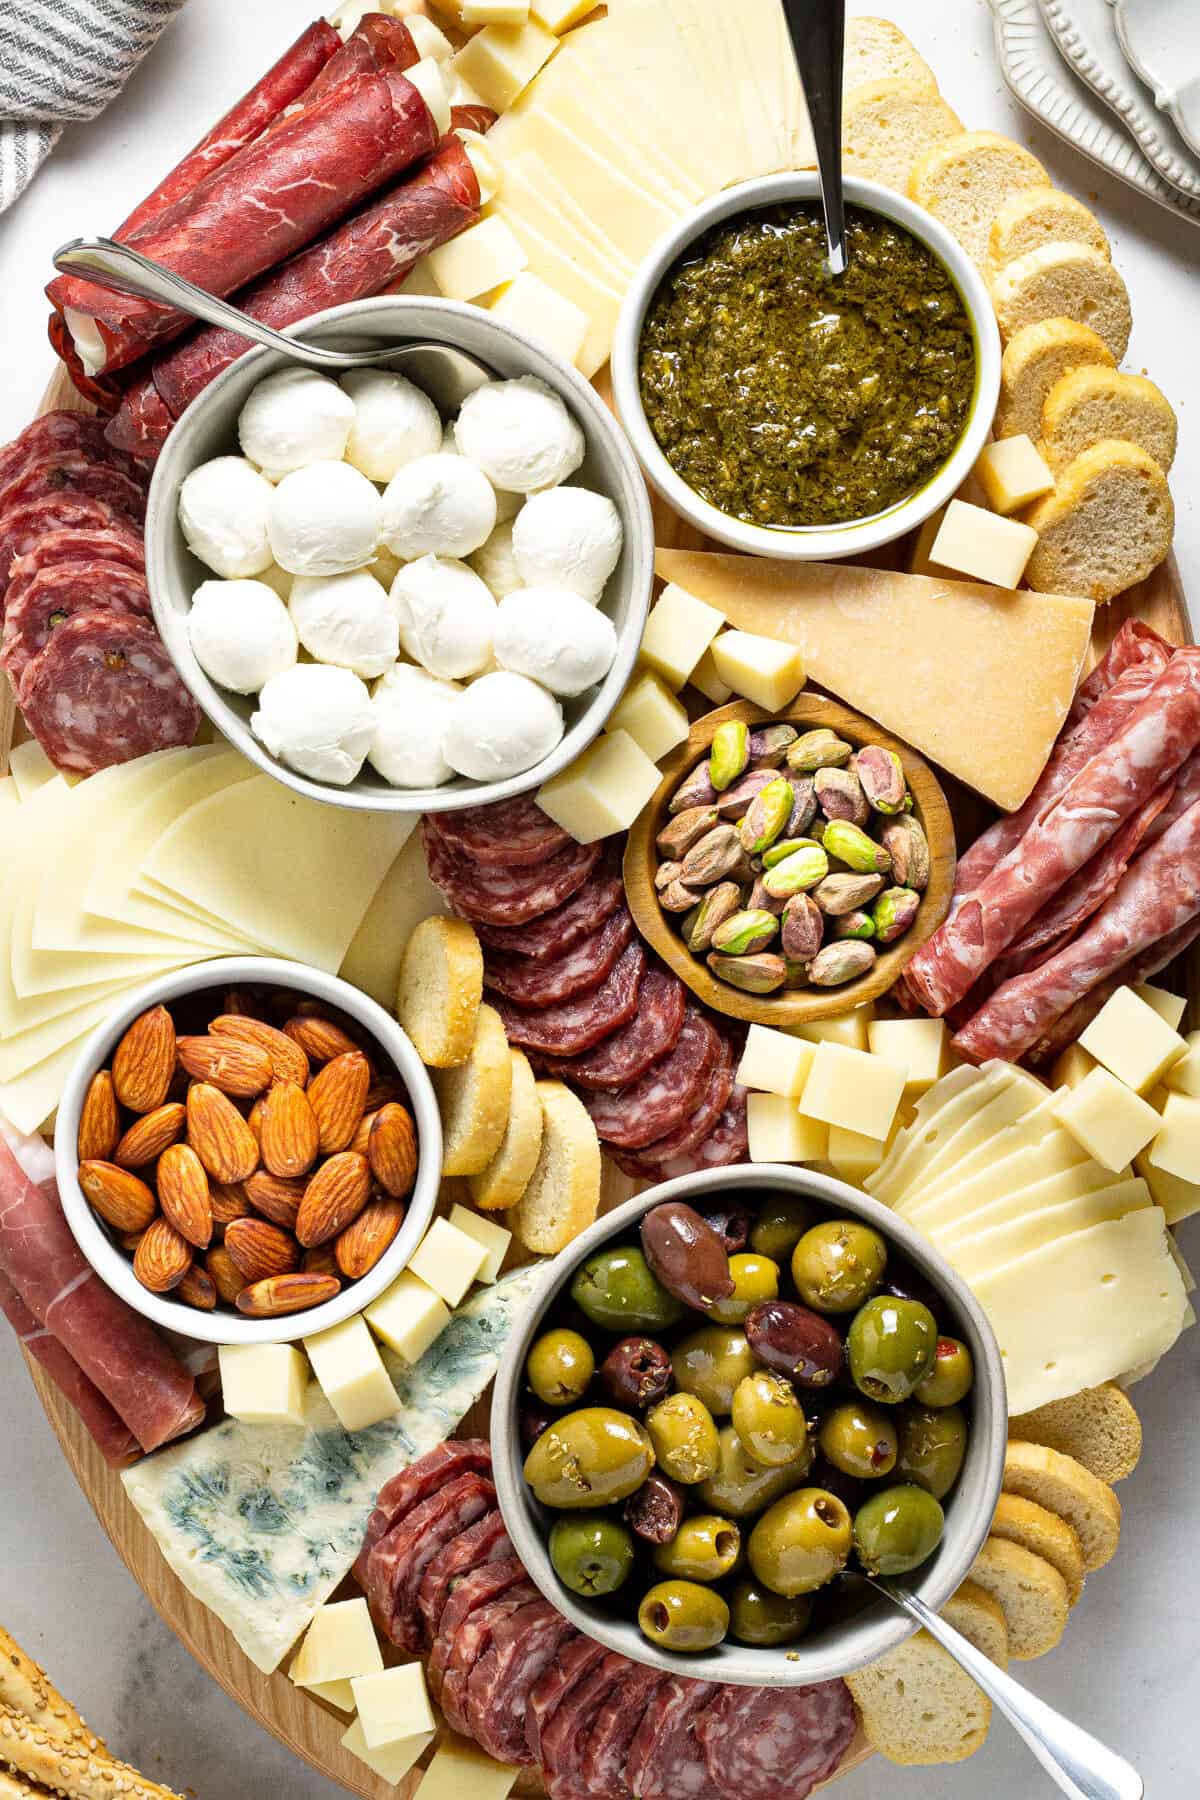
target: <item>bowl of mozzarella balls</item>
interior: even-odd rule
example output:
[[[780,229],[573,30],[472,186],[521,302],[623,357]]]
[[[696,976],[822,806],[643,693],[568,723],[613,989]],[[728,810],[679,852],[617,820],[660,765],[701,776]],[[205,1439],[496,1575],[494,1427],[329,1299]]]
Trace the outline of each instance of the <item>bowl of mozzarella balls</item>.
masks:
[[[256,348],[216,379],[176,424],[156,467],[146,521],[148,579],[157,623],[184,680],[216,728],[262,768],[304,795],[365,810],[443,811],[501,800],[536,788],[573,761],[600,731],[630,678],[652,586],[653,530],[646,492],[633,454],[611,413],[580,374],[531,340],[469,305],[395,296],[331,310],[300,327],[299,336],[339,349],[388,348],[409,341],[444,343],[478,357],[495,375],[446,417],[422,387],[397,370],[369,366],[334,377]]]

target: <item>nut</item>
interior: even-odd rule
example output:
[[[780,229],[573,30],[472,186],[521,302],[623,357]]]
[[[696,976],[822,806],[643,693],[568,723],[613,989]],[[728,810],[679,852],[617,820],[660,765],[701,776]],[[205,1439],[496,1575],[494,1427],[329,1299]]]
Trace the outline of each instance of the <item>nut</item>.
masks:
[[[160,1005],[140,1015],[128,1028],[117,1047],[113,1060],[112,1071],[114,1091],[118,1101],[133,1112],[150,1113],[166,1100],[176,1061],[176,1034],[171,1016],[164,1006]]]
[[[787,900],[783,915],[781,947],[787,961],[807,963],[821,950],[824,932],[824,918],[809,893],[799,893]]]
[[[214,1281],[205,1269],[193,1262],[175,1291],[175,1298],[199,1310],[210,1311],[215,1310],[218,1295]]]
[[[763,869],[771,869],[796,852],[813,847],[816,841],[813,837],[801,837],[799,838],[784,838],[769,847],[762,857]]]
[[[830,767],[817,770],[813,778],[815,796],[827,820],[849,821],[861,827],[870,819],[871,810],[858,777],[851,769]]]
[[[659,832],[656,839],[656,846],[660,854],[665,858],[673,860],[683,858],[691,847],[708,833],[717,822],[716,808],[710,806],[691,808],[677,814]]]
[[[827,944],[810,963],[808,969],[808,979],[814,985],[820,987],[834,987],[865,975],[876,961],[876,951],[871,943],[849,941]]]
[[[286,1179],[259,1169],[243,1183],[246,1198],[255,1211],[282,1228],[293,1232],[306,1183],[302,1178]]]
[[[742,866],[744,856],[737,828],[729,823],[722,823],[712,829],[689,849],[683,860],[682,882],[689,886],[706,887],[724,879]]]
[[[153,1192],[139,1177],[111,1162],[95,1159],[81,1163],[78,1173],[79,1186],[92,1208],[119,1233],[134,1233],[144,1231],[158,1214],[158,1202]]]
[[[794,803],[792,813],[785,828],[785,835],[791,839],[808,833],[818,809],[813,777],[801,774],[792,774],[790,780],[794,797]]]
[[[752,856],[764,853],[780,836],[789,821],[794,805],[794,795],[790,784],[784,777],[776,777],[769,781],[751,802],[739,825],[739,837],[743,849]]]
[[[710,969],[718,978],[743,991],[756,994],[765,994],[773,992],[783,985],[788,971],[783,957],[768,952],[747,956],[728,956],[713,952],[706,959]]]
[[[185,1144],[175,1144],[166,1149],[158,1161],[157,1180],[159,1199],[163,1215],[188,1243],[200,1249],[207,1248],[212,1238],[213,1218],[208,1179],[204,1168],[194,1149]]]
[[[236,1219],[248,1216],[251,1210],[242,1185],[226,1185],[216,1181],[210,1181],[210,1203],[215,1228],[224,1226]]]
[[[215,1246],[206,1253],[205,1264],[206,1270],[213,1283],[220,1298],[228,1305],[234,1305],[238,1295],[246,1284],[246,1280],[224,1246]]]
[[[277,1080],[261,1101],[259,1140],[263,1165],[273,1175],[286,1178],[305,1175],[315,1162],[320,1144],[320,1130],[316,1113],[308,1093],[292,1080]],[[313,1085],[324,1079],[322,1075],[314,1078]]]
[[[897,883],[920,892],[924,891],[930,879],[931,861],[928,840],[920,823],[908,813],[902,813],[887,821],[880,833],[882,844],[892,857],[892,873]]]
[[[697,889],[685,885],[680,879],[675,878],[659,893],[659,902],[665,911],[675,913],[688,912],[697,905],[700,895]]]
[[[817,886],[813,895],[817,905],[828,916],[837,917],[864,907],[881,891],[885,883],[883,875],[861,875],[839,872],[830,875]]]
[[[716,807],[720,819],[738,821],[753,800],[774,778],[773,772],[767,769],[749,771],[717,798]]]
[[[300,1252],[293,1236],[263,1219],[249,1217],[232,1222],[226,1229],[224,1247],[245,1282],[256,1282],[269,1276],[290,1273],[299,1266]]]
[[[790,769],[802,774],[811,774],[820,768],[845,765],[852,753],[852,747],[844,741],[830,728],[818,728],[802,734],[787,750],[787,764]]]
[[[77,1141],[77,1153],[80,1161],[110,1160],[121,1136],[120,1120],[111,1071],[101,1070],[96,1073],[89,1084],[81,1110]]]
[[[876,936],[875,922],[870,913],[856,909],[833,918],[833,937],[837,940],[870,940]]]
[[[778,723],[755,729],[750,735],[750,764],[753,769],[776,768],[783,763],[786,753],[792,744],[796,742],[798,734],[794,727],[784,723]]]
[[[748,765],[750,752],[750,735],[747,723],[737,720],[727,720],[717,727],[710,746],[709,775],[714,791],[721,793],[743,774]]]
[[[822,847],[815,844],[795,851],[765,872],[763,877],[764,885],[769,893],[777,897],[788,898],[797,893],[814,887],[828,874],[828,859]]]
[[[660,893],[664,891],[681,876],[682,868],[682,862],[677,860],[668,860],[659,865],[654,876],[654,884],[656,891]]]
[[[855,871],[861,873],[887,873],[891,867],[891,857],[887,851],[858,826],[847,821],[835,820],[826,825],[822,840],[826,852]]]
[[[303,1088],[311,1077],[308,1058],[300,1044],[285,1033],[258,1019],[242,1014],[228,1012],[214,1018],[209,1025],[209,1033],[219,1036],[227,1036],[252,1044],[265,1051],[270,1060],[274,1081],[292,1081]]]
[[[716,796],[710,780],[707,762],[701,762],[683,780],[676,789],[669,803],[668,810],[672,815],[698,807],[712,807]]]
[[[336,1263],[342,1274],[349,1280],[358,1280],[373,1268],[394,1240],[403,1222],[406,1210],[400,1200],[387,1196],[370,1201],[354,1221],[339,1234],[334,1245]]]
[[[371,1173],[390,1198],[403,1199],[411,1190],[415,1180],[418,1161],[417,1142],[413,1121],[406,1108],[397,1103],[389,1103],[376,1113],[371,1129],[366,1153]]]
[[[329,1061],[311,1081],[307,1091],[307,1097],[317,1124],[320,1151],[325,1154],[344,1150],[352,1141],[359,1122],[366,1108],[366,1101],[371,1083],[370,1063],[362,1052],[355,1050],[341,1054]]]
[[[768,894],[760,874],[755,880],[746,903],[747,909],[770,912],[778,916],[782,914],[785,903],[783,899]]]
[[[259,1153],[261,1158],[262,1134],[262,1121],[266,1095],[261,1095],[254,1100],[245,1117],[259,1147]]]
[[[392,1102],[404,1102],[407,1098],[407,1092],[400,1078],[394,1074],[374,1077],[368,1092],[365,1105],[366,1113],[372,1114],[383,1106]]]
[[[321,1246],[316,1246],[305,1251],[302,1260],[302,1267],[305,1273],[340,1275],[335,1252],[335,1244],[331,1242]]]
[[[186,1107],[180,1102],[168,1102],[151,1112],[138,1117],[121,1138],[112,1154],[112,1160],[123,1167],[136,1168],[151,1163],[182,1136],[186,1117]]]
[[[320,1305],[333,1298],[341,1291],[341,1281],[333,1275],[296,1272],[265,1278],[244,1287],[236,1298],[238,1311],[250,1317],[268,1318],[292,1313]]]
[[[893,943],[910,929],[916,917],[920,904],[920,896],[913,890],[899,886],[893,886],[884,890],[876,900],[872,908],[875,932],[879,942],[886,945]]]
[[[348,1147],[358,1153],[365,1156],[367,1152],[371,1127],[378,1109],[365,1112],[356,1129],[354,1138]]]
[[[733,914],[741,907],[741,890],[735,882],[725,881],[710,890],[683,922],[682,931],[687,947],[695,954],[701,954],[710,949],[716,927]]]
[[[862,747],[856,754],[853,764],[869,805],[882,814],[898,814],[904,809],[907,787],[905,772],[900,757],[894,752],[879,745],[870,744]]]
[[[190,1087],[186,1100],[188,1132],[188,1141],[211,1178],[229,1185],[244,1180],[258,1167],[259,1156],[258,1144],[250,1127],[229,1098],[212,1084],[197,1082]]]
[[[179,1286],[192,1264],[193,1256],[192,1247],[164,1217],[153,1220],[144,1233],[134,1255],[133,1268],[137,1279],[151,1292],[166,1293]]]
[[[358,1045],[343,1029],[331,1020],[315,1014],[300,1012],[287,1019],[283,1027],[284,1033],[298,1044],[312,1062],[323,1063],[358,1049]]]
[[[712,938],[713,949],[721,953],[738,956],[754,954],[765,949],[779,932],[779,920],[769,911],[740,910],[732,915],[715,929]]]
[[[223,1036],[184,1036],[177,1040],[178,1061],[193,1079],[210,1083],[229,1096],[247,1098],[261,1093],[272,1081],[272,1064],[268,1053],[258,1045],[227,1035]]]
[[[295,1230],[299,1243],[306,1248],[323,1243],[336,1236],[357,1217],[369,1200],[371,1180],[368,1160],[351,1151],[343,1151],[329,1157],[309,1179],[300,1207]]]

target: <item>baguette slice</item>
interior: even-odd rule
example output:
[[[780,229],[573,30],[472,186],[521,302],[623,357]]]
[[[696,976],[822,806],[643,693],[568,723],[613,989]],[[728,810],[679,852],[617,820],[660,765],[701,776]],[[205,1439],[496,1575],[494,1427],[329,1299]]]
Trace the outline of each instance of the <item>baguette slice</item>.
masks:
[[[1174,506],[1166,478],[1157,462],[1135,443],[1106,438],[1077,456],[1060,471],[1055,492],[1032,506],[1024,519],[1039,535],[1025,572],[1029,587],[1042,592],[1073,593],[1103,604],[1147,577],[1169,553],[1174,531]]]
[[[1085,1573],[1104,1566],[1116,1552],[1120,1534],[1121,1506],[1111,1488],[1070,1456],[1045,1446],[1012,1439],[1008,1440],[1002,1489],[1032,1500],[1065,1519],[1075,1531],[1082,1549]]]
[[[989,273],[1029,251],[1051,242],[1073,242],[1086,244],[1111,261],[1109,242],[1100,222],[1088,207],[1074,197],[1049,185],[1025,188],[1012,193],[1001,203],[991,223],[987,249]]]
[[[1067,1587],[1060,1573],[1040,1556],[1015,1543],[989,1536],[970,1571],[970,1578],[993,1596],[1004,1612],[1011,1655],[1025,1661],[1047,1653],[1061,1641],[1069,1610]]]
[[[859,85],[895,78],[903,78],[919,83],[936,92],[937,84],[932,70],[898,26],[887,20],[875,17],[854,17],[846,20],[843,68],[843,87],[846,92]]]
[[[848,1675],[845,1680],[859,1709],[864,1731],[873,1748],[897,1765],[918,1766],[960,1762],[974,1754],[986,1740],[991,1718],[991,1702],[952,1657],[923,1629],[880,1660]]]
[[[1111,1484],[1127,1478],[1137,1466],[1142,1450],[1142,1426],[1134,1405],[1117,1383],[1108,1383],[1011,1419],[1008,1425],[1013,1438],[1048,1447],[1074,1458],[1099,1480]]]
[[[1023,146],[1004,135],[991,132],[964,132],[926,150],[915,162],[908,182],[908,195],[947,226],[980,269],[986,265],[991,224],[1007,197],[1020,191],[1045,186],[1050,179],[1040,162]]]
[[[963,131],[961,121],[936,90],[922,82],[901,78],[892,78],[858,85],[845,94],[842,143],[847,173],[878,182],[902,194],[907,193],[910,174],[919,156],[930,146]]]
[[[443,1133],[443,1176],[468,1176],[480,1174],[492,1162],[504,1138],[510,1112],[512,1065],[505,1030],[499,1015],[490,1005],[482,1004],[477,1008],[475,1032],[470,1054],[460,1067],[435,1070],[432,1077],[441,1113]]]
[[[1017,1495],[1001,1492],[991,1526],[991,1535],[1019,1544],[1041,1556],[1061,1573],[1067,1588],[1069,1604],[1075,1606],[1082,1594],[1084,1578],[1083,1556],[1078,1537],[1070,1524],[1041,1505]]]
[[[1042,452],[1055,471],[1104,439],[1121,439],[1141,446],[1168,474],[1175,456],[1179,423],[1172,407],[1157,385],[1143,376],[1100,367],[1080,367],[1062,376],[1045,396],[1042,419]]]
[[[601,1162],[599,1143],[592,1121],[582,1103],[562,1082],[541,1080],[535,1085],[543,1114],[543,1131],[538,1160],[520,1201],[507,1220],[512,1231],[526,1248],[538,1254],[553,1254],[564,1248],[596,1218],[600,1198]]]
[[[1003,352],[1000,399],[994,430],[998,438],[1026,434],[1035,444],[1040,439],[1044,400],[1055,383],[1070,370],[1087,364],[1115,368],[1115,358],[1103,340],[1089,327],[1062,316],[1027,325],[1015,333]]]
[[[470,924],[460,919],[436,916],[421,921],[411,933],[401,963],[396,1005],[398,1018],[426,1066],[443,1069],[462,1065],[471,1053],[483,988],[483,959],[479,940]]]
[[[1007,1628],[1003,1610],[992,1595],[968,1578],[963,1581],[941,1610],[941,1617],[1001,1669],[1008,1669],[1009,1651]]]
[[[493,1211],[516,1206],[522,1198],[537,1162],[543,1135],[543,1114],[534,1075],[525,1054],[519,1049],[510,1047],[511,1073],[511,1100],[506,1129],[498,1149],[486,1168],[470,1177],[469,1186],[473,1202],[480,1210]]]
[[[1126,355],[1132,323],[1128,292],[1122,276],[1102,253],[1086,245],[1073,242],[1045,243],[1002,266],[990,279],[989,286],[1002,337],[1006,343],[1025,325],[1052,318],[1067,317],[1092,328],[1105,341],[1117,363]]]

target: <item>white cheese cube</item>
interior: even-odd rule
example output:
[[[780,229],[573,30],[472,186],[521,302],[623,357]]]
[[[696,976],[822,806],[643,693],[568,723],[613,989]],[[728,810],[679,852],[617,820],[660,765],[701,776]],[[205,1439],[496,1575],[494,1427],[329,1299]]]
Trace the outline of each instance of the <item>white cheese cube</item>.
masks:
[[[1061,1053],[1052,1066],[1049,1079],[1053,1088],[1067,1087],[1076,1088],[1090,1072],[1099,1066],[1093,1056],[1078,1043],[1074,1043]]]
[[[1147,1184],[1155,1203],[1162,1208],[1168,1224],[1174,1226],[1200,1212],[1200,1180],[1192,1181],[1183,1179],[1153,1165],[1144,1151],[1135,1158],[1135,1167]]]
[[[587,337],[592,322],[584,311],[538,276],[524,268],[488,307],[493,316],[536,339],[568,363],[575,363]]]
[[[409,1260],[409,1270],[429,1285],[452,1308],[459,1304],[478,1275],[488,1254],[487,1247],[444,1219],[435,1220]]]
[[[1148,1152],[1148,1160],[1152,1166],[1187,1182],[1200,1182],[1200,1100],[1184,1094],[1170,1093],[1162,1114],[1158,1133]]]
[[[595,9],[594,0],[531,0],[530,16],[549,31],[559,35],[571,28]]]
[[[1185,1040],[1187,1047],[1185,1055],[1173,1063],[1164,1075],[1164,1083],[1167,1089],[1200,1099],[1200,1030],[1189,1033]]]
[[[399,1784],[435,1738],[436,1732],[426,1732],[372,1749],[367,1744],[361,1720],[356,1718],[341,1738],[342,1746],[384,1781],[394,1786]]]
[[[641,658],[662,677],[669,687],[676,691],[689,679],[702,657],[726,622],[723,614],[673,583],[669,583],[649,613],[641,644]]]
[[[775,1094],[752,1092],[747,1097],[747,1118],[750,1161],[756,1162],[807,1163],[823,1161],[827,1156],[828,1132],[824,1124],[800,1114],[795,1100]]]
[[[1187,1044],[1160,1016],[1128,987],[1120,987],[1080,1035],[1079,1042],[1084,1048],[1128,1086],[1141,1093],[1154,1086],[1186,1051]]]
[[[324,1605],[315,1613],[291,1667],[290,1678],[297,1685],[305,1687],[351,1679],[381,1671],[384,1665],[380,1648],[365,1599],[356,1599]]]
[[[1162,1123],[1156,1110],[1105,1069],[1097,1066],[1076,1086],[1057,1095],[1051,1109],[1058,1120],[1084,1150],[1106,1169],[1117,1171],[1125,1168],[1156,1136]]]
[[[426,261],[441,294],[452,300],[471,301],[514,279],[527,266],[527,254],[510,228],[499,216],[490,216],[469,227],[447,243],[428,254]]]
[[[724,705],[732,697],[733,689],[718,674],[711,646],[705,652],[689,677],[689,683],[716,706]]]
[[[306,1692],[327,1702],[346,1714],[354,1714],[355,1704],[351,1683],[348,1678],[324,1683],[312,1683],[304,1684]]]
[[[806,675],[799,651],[796,647],[768,637],[732,630],[722,634],[711,647],[717,675],[736,693],[773,713],[781,712],[805,684]]]
[[[1017,588],[1038,538],[1032,527],[997,515],[959,500],[951,500],[930,552],[930,559],[934,564],[989,584],[1010,589]]]
[[[497,1278],[512,1238],[512,1233],[493,1221],[455,1202],[448,1218],[451,1225],[483,1246],[484,1258],[476,1277],[481,1283],[492,1284]]]
[[[1187,998],[1149,984],[1136,984],[1132,991],[1156,1012],[1173,1030],[1178,1031],[1187,1009]]]
[[[658,768],[625,730],[603,733],[571,766],[542,786],[536,797],[538,806],[578,842],[588,844],[627,829],[653,795],[660,781]]]
[[[443,1740],[427,1770],[420,1788],[420,1800],[507,1800],[520,1772],[519,1768],[498,1764],[473,1745],[460,1738],[448,1734]]]
[[[461,0],[461,20],[465,26],[486,25],[524,25],[529,19],[529,0]]]
[[[875,1017],[874,1003],[870,1002],[844,1014],[788,1028],[794,1035],[811,1042],[832,1042],[863,1051],[867,1051],[869,1028]]]
[[[985,446],[976,464],[975,472],[989,504],[997,514],[1008,516],[1040,497],[1053,491],[1055,484],[1053,473],[1028,436],[1020,435],[995,441]]]
[[[837,1175],[849,1184],[861,1187],[882,1163],[887,1148],[886,1141],[841,1126],[833,1125],[828,1128],[828,1160]]]
[[[911,551],[908,566],[910,573],[929,577],[944,576],[949,572],[932,563],[930,554],[945,516],[945,507],[939,509],[924,522],[919,529]]]
[[[905,1070],[905,1096],[914,1097],[926,1091],[945,1073],[949,1054],[949,1038],[943,1019],[872,1020],[867,1027],[868,1045],[871,1053]]]
[[[423,1664],[416,1661],[355,1678],[352,1685],[364,1742],[372,1750],[432,1733],[436,1727],[427,1691]]]
[[[904,1070],[867,1053],[827,1041],[818,1044],[811,1069],[800,1100],[801,1109],[807,1116],[879,1139],[887,1139],[904,1091]]]
[[[281,1344],[221,1345],[218,1349],[218,1360],[224,1410],[229,1416],[251,1424],[303,1424],[303,1403],[308,1373],[303,1355],[294,1346]]]
[[[451,1314],[444,1302],[428,1284],[406,1269],[386,1291],[366,1308],[365,1316],[372,1331],[392,1350],[410,1364],[415,1364],[450,1322]]]
[[[472,38],[450,63],[451,70],[477,92],[486,104],[498,112],[506,111],[549,59],[558,45],[558,37],[531,19],[525,25],[489,25]]]
[[[751,1024],[736,1076],[737,1083],[750,1089],[797,1099],[804,1086],[815,1054],[811,1043],[759,1024]]]
[[[303,1341],[323,1393],[346,1432],[363,1430],[400,1411],[399,1398],[363,1318],[359,1315]]]
[[[655,672],[647,670],[636,674],[608,721],[608,730],[625,730],[653,762],[657,763],[672,749],[687,738],[691,726],[685,709]]]
[[[425,297],[438,298],[442,297],[441,291],[434,277],[428,254],[419,259],[401,285],[394,291],[407,297]]]

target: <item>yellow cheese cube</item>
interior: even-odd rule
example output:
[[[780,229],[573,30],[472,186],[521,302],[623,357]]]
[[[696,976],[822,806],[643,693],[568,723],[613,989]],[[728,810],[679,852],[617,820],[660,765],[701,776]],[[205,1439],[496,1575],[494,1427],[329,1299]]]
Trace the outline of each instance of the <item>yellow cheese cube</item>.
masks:
[[[1120,987],[1079,1037],[1080,1044],[1115,1075],[1136,1091],[1143,1093],[1158,1082],[1173,1063],[1186,1053],[1186,1043],[1160,1016],[1128,987]]]
[[[303,1424],[303,1404],[308,1375],[304,1357],[294,1346],[281,1344],[221,1345],[217,1352],[224,1410],[230,1416],[250,1424]]]
[[[530,16],[548,30],[559,35],[571,28],[595,9],[595,0],[531,0]]]
[[[441,291],[434,277],[428,255],[419,259],[396,292],[405,296],[414,298],[425,297],[438,298],[442,297]]]
[[[1174,1226],[1200,1212],[1200,1180],[1188,1181],[1156,1167],[1150,1162],[1148,1153],[1144,1150],[1135,1160],[1135,1167],[1146,1182],[1156,1204],[1162,1208],[1168,1224]]]
[[[372,1331],[390,1348],[410,1364],[415,1364],[450,1322],[451,1314],[444,1302],[428,1284],[406,1269],[388,1289],[365,1309],[365,1316]]]
[[[1156,1012],[1174,1031],[1178,1031],[1187,1009],[1187,998],[1149,984],[1136,984],[1132,991]]]
[[[687,712],[660,677],[649,669],[636,674],[609,719],[608,730],[625,730],[651,761],[657,763],[672,749],[687,738],[690,726]]]
[[[874,1003],[870,1002],[844,1014],[788,1028],[791,1033],[810,1042],[833,1042],[864,1051],[868,1048],[870,1026],[875,1017]]]
[[[930,552],[931,561],[939,566],[995,586],[1015,589],[1023,576],[1027,562],[1038,540],[1036,531],[1029,526],[997,515],[959,500],[951,500]]]
[[[932,563],[930,554],[945,516],[945,507],[939,509],[924,522],[919,529],[910,554],[908,566],[910,573],[929,577],[948,573]]]
[[[352,1683],[354,1696],[366,1746],[372,1750],[433,1732],[436,1727],[426,1687],[424,1668],[419,1660],[355,1678]]]
[[[724,632],[712,645],[713,662],[719,677],[735,692],[771,712],[780,712],[805,685],[806,675],[800,653],[796,647],[773,638],[733,630]]]
[[[837,1175],[843,1180],[854,1186],[863,1186],[866,1180],[880,1165],[886,1152],[886,1141],[835,1125],[828,1127],[828,1160]]]
[[[689,683],[715,706],[724,705],[732,697],[733,688],[721,678],[717,671],[711,646],[705,652],[689,677]]]
[[[363,1430],[400,1411],[399,1398],[363,1318],[359,1315],[305,1340],[303,1344],[326,1398],[346,1432]]]
[[[442,295],[450,300],[471,301],[514,279],[528,264],[526,252],[508,225],[499,216],[488,216],[426,256],[430,271]]]
[[[452,1207],[449,1219],[451,1225],[483,1246],[484,1258],[475,1278],[484,1284],[493,1284],[497,1278],[513,1234],[493,1221],[456,1202]]]
[[[1167,1089],[1200,1099],[1200,1030],[1190,1032],[1185,1039],[1187,1047],[1185,1055],[1172,1064],[1164,1076],[1164,1083]]]
[[[1161,1117],[1159,1130],[1148,1152],[1148,1159],[1152,1166],[1187,1182],[1200,1182],[1200,1099],[1177,1093],[1170,1093]]]
[[[530,9],[528,0],[461,0],[461,20],[464,25],[522,25],[528,21]]]
[[[759,1024],[751,1024],[736,1077],[736,1081],[747,1088],[796,1099],[803,1088],[815,1054],[814,1047],[808,1042]]]
[[[625,730],[604,733],[570,766],[539,789],[536,804],[579,843],[589,844],[627,829],[653,795],[660,781],[658,768]]]
[[[871,1021],[866,1028],[870,1052],[905,1070],[905,1095],[916,1096],[926,1091],[945,1073],[949,1048],[949,1039],[943,1019],[908,1019]]]
[[[1052,1108],[1055,1117],[1090,1156],[1108,1170],[1119,1171],[1153,1140],[1162,1125],[1155,1109],[1102,1067],[1097,1066],[1075,1087],[1066,1089],[1055,1098]]]
[[[444,1218],[435,1220],[409,1260],[409,1270],[429,1285],[451,1308],[458,1305],[478,1275],[488,1255],[488,1249],[475,1237],[469,1236]]]
[[[290,1678],[295,1684],[306,1687],[372,1674],[383,1669],[383,1659],[365,1598],[325,1604],[315,1613],[290,1670]]]
[[[558,38],[535,20],[522,25],[489,25],[472,38],[452,60],[451,69],[473,88],[488,106],[499,112],[506,111],[549,59],[558,45]]]
[[[1073,1043],[1061,1053],[1052,1066],[1050,1076],[1052,1087],[1077,1087],[1091,1071],[1098,1067],[1095,1059],[1077,1043]]]
[[[827,1155],[828,1133],[824,1123],[801,1115],[795,1100],[771,1093],[752,1092],[747,1097],[747,1118],[750,1161],[755,1162],[807,1163],[824,1161]]]
[[[882,1140],[888,1137],[904,1090],[904,1070],[868,1053],[826,1041],[818,1044],[811,1069],[800,1100],[801,1109],[807,1116]]]
[[[350,1679],[344,1679],[323,1683],[312,1683],[304,1684],[306,1692],[327,1702],[346,1714],[353,1714],[355,1710],[355,1703]]]
[[[488,307],[493,316],[534,338],[568,363],[575,364],[592,324],[584,311],[538,276],[524,268]]]
[[[448,1733],[441,1743],[421,1783],[419,1800],[507,1800],[520,1772],[518,1768],[498,1764],[473,1745]]]
[[[676,584],[669,583],[649,613],[641,644],[641,658],[662,677],[669,687],[676,691],[688,680],[725,622],[724,615]]]
[[[342,1746],[383,1780],[397,1786],[436,1737],[436,1731],[426,1732],[372,1749],[367,1744],[361,1720],[356,1718],[341,1738]]]
[[[1027,435],[1023,434],[995,441],[985,446],[978,460],[974,471],[982,486],[989,505],[999,514],[1008,516],[1040,497],[1053,491],[1055,484],[1053,473]]]

